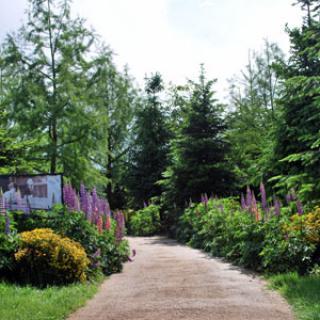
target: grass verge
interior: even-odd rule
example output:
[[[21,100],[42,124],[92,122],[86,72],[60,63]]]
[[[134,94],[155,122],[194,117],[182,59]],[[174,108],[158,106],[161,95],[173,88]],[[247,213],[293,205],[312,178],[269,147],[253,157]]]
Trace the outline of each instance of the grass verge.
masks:
[[[268,279],[270,283],[272,288],[279,290],[280,292],[287,300],[292,306],[297,319],[302,320],[320,320],[320,276],[300,276],[295,273],[288,273],[290,274],[285,274],[273,276]]]
[[[71,313],[80,307],[97,292],[99,284],[103,281],[103,277],[102,277],[91,283],[81,284],[77,284],[61,287],[49,287],[45,289],[39,289],[32,287],[21,287],[16,285],[0,282],[0,319],[13,320],[59,320],[64,319]]]

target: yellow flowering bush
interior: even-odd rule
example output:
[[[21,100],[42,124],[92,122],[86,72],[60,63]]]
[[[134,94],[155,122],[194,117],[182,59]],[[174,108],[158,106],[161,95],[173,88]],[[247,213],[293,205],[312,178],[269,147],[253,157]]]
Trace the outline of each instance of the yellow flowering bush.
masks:
[[[66,237],[62,237],[56,234],[50,229],[35,229],[20,234],[21,240],[20,248],[15,255],[17,266],[18,275],[22,281],[36,285],[58,284],[62,284],[86,280],[86,272],[89,264],[89,260],[83,247],[78,243]]]
[[[289,234],[293,232],[300,234],[301,237],[305,239],[309,242],[315,244],[320,244],[320,209],[318,206],[315,210],[309,213],[301,215],[295,214],[290,218],[290,222],[285,224],[284,229]]]

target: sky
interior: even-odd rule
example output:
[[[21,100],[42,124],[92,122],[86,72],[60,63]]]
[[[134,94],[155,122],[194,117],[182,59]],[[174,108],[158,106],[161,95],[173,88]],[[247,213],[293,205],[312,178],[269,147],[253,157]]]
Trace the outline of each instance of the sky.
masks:
[[[207,71],[207,77],[211,79],[217,78],[218,82],[215,89],[220,97],[227,95],[228,84],[227,80],[242,70],[247,63],[249,50],[261,50],[264,38],[277,43],[287,53],[290,46],[285,29],[286,23],[291,27],[301,25],[301,12],[298,6],[292,6],[293,0],[73,0],[72,10],[74,15],[78,15],[85,18],[88,27],[93,27],[105,43],[109,45],[115,53],[115,62],[121,68],[127,63],[132,76],[142,85],[144,77],[154,72],[161,72],[166,83],[183,84],[188,79],[194,79],[198,76],[200,63],[204,63]],[[22,23],[27,5],[27,0],[0,0],[0,41],[9,32],[16,30]]]

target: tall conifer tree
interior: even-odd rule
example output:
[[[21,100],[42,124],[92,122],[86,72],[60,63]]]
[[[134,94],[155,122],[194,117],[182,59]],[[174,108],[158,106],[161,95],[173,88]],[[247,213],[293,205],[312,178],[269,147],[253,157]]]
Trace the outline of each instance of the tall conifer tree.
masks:
[[[301,4],[302,8],[306,13],[302,27],[288,30],[291,43],[291,54],[288,65],[278,65],[279,72],[284,82],[284,93],[280,103],[283,113],[277,136],[277,143],[275,151],[275,160],[279,161],[276,166],[279,174],[272,179],[276,182],[276,187],[289,189],[294,188],[298,189],[304,200],[320,199],[320,156],[319,152],[320,142],[320,61],[319,54],[320,42],[319,1],[305,0],[301,0],[296,3]]]
[[[214,97],[213,84],[217,81],[213,80],[207,81],[205,77],[205,72],[202,65],[199,81],[197,82],[190,81],[189,85],[190,89],[190,95],[183,112],[183,118],[181,127],[178,131],[176,139],[172,142],[172,163],[165,174],[167,190],[166,192],[170,200],[174,202],[180,207],[184,206],[190,199],[195,200],[199,200],[202,193],[218,195],[227,195],[232,189],[232,182],[230,170],[226,155],[229,148],[228,144],[225,139],[225,134],[226,126],[223,118],[224,106],[218,103]]]
[[[133,143],[130,153],[129,160],[129,166],[127,183],[134,207],[142,206],[144,202],[148,202],[150,198],[161,195],[161,188],[157,182],[161,179],[162,173],[167,165],[168,148],[169,136],[170,136],[165,113],[163,109],[159,95],[163,89],[163,82],[160,74],[156,73],[146,80],[146,97],[142,103],[142,106],[137,110],[135,124]]]

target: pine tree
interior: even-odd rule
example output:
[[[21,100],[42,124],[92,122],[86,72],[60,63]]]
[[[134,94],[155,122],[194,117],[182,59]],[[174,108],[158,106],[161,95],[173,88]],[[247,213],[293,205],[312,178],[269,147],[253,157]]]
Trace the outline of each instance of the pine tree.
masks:
[[[320,59],[318,54],[320,45],[320,24],[317,17],[319,14],[319,1],[297,1],[307,13],[301,28],[295,28],[288,31],[291,43],[291,56],[287,65],[282,64],[278,66],[279,72],[284,82],[284,94],[280,101],[282,113],[281,123],[278,130],[275,152],[275,160],[279,160],[276,169],[277,175],[271,180],[276,181],[275,186],[282,189],[287,189],[294,188],[299,190],[301,196],[306,200],[319,199],[320,195],[320,156],[319,152],[320,142],[320,94],[319,90],[320,84]]]

